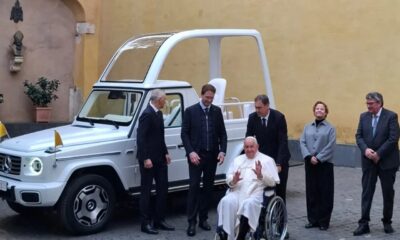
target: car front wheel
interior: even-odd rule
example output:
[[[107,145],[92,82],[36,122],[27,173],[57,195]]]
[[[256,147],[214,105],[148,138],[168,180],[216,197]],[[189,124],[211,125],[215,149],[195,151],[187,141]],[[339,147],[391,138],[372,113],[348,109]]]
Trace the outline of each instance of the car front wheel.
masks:
[[[110,182],[106,179],[98,175],[91,174],[73,179],[71,183],[67,185],[58,207],[58,213],[66,229],[75,234],[90,234],[101,231],[106,225],[112,215],[115,202],[115,192]]]

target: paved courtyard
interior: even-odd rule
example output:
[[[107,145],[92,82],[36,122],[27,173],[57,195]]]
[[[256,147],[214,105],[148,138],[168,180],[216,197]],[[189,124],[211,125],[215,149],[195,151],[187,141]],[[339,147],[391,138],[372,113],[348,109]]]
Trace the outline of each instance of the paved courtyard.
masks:
[[[317,229],[305,229],[306,217],[304,178],[304,166],[291,167],[289,177],[287,207],[288,211],[290,239],[303,240],[315,239],[332,240],[363,239],[400,239],[400,195],[396,195],[393,220],[393,227],[397,231],[393,234],[385,234],[380,220],[382,216],[382,200],[379,182],[375,196],[371,213],[370,234],[358,237],[353,237],[352,232],[357,226],[357,221],[360,216],[361,168],[335,167],[335,203],[332,217],[331,226],[328,231],[321,231]],[[177,228],[175,232],[162,232],[156,236],[145,235],[140,232],[140,221],[138,214],[137,207],[118,207],[114,218],[106,230],[98,234],[87,236],[69,236],[59,224],[55,214],[47,214],[39,217],[35,216],[23,217],[10,210],[3,201],[0,201],[0,239],[120,239],[157,240],[172,240],[189,239],[185,232],[187,225],[185,214],[185,202],[186,192],[172,195],[169,201],[169,211],[167,220]],[[202,239],[207,240],[213,239],[214,233],[198,230],[194,240]],[[210,223],[216,224],[216,205],[218,200],[216,197],[210,215]],[[399,180],[394,187],[397,191],[400,187]],[[222,196],[223,191],[219,191],[216,195]]]

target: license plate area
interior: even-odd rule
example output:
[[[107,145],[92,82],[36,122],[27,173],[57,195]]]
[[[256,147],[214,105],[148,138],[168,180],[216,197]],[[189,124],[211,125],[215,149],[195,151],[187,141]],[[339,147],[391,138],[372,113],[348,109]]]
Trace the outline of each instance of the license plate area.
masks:
[[[6,192],[7,190],[8,183],[5,181],[0,180],[0,191],[2,191]]]

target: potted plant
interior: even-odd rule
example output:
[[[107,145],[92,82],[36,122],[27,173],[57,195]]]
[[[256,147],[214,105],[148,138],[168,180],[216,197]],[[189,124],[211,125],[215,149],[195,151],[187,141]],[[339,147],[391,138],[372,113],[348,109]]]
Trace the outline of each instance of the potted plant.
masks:
[[[57,91],[60,84],[60,81],[56,79],[50,80],[44,77],[40,77],[35,83],[31,83],[25,80],[23,84],[25,89],[24,92],[32,101],[35,108],[36,114],[35,113],[36,118],[36,122],[49,122],[51,114],[51,108],[48,106],[52,101],[57,99],[59,97],[54,93]]]

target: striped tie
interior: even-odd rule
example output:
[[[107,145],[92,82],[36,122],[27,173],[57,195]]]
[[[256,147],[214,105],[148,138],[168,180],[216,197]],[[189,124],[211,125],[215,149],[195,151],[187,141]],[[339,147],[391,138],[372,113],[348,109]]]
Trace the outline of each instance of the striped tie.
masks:
[[[378,116],[377,115],[373,115],[372,124],[373,132],[373,136],[375,136],[377,123],[378,121]]]

